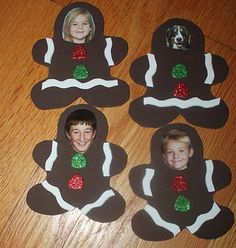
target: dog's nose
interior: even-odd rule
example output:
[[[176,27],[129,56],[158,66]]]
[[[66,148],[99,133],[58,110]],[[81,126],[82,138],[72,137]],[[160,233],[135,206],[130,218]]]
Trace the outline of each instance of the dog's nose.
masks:
[[[178,37],[177,40],[177,42],[182,42],[182,38],[180,37]]]

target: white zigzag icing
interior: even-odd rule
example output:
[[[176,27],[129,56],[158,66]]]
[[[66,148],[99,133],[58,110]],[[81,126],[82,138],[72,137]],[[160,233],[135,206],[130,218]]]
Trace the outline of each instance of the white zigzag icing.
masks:
[[[143,190],[145,195],[150,196],[152,196],[152,192],[151,189],[150,184],[155,172],[154,169],[146,168],[145,171],[145,176],[143,177],[142,184]]]
[[[145,80],[146,84],[148,87],[152,87],[154,86],[153,81],[153,77],[156,72],[157,66],[156,60],[154,55],[149,53],[147,55],[149,64],[149,68],[146,73],[145,76]]]
[[[194,224],[190,226],[185,227],[192,233],[195,233],[201,226],[201,225],[207,221],[215,218],[221,210],[217,204],[215,203],[213,203],[212,209],[208,212],[200,215],[198,216]]]
[[[144,209],[150,216],[156,225],[163,227],[173,233],[174,237],[175,236],[181,231],[178,225],[168,222],[164,221],[159,214],[157,210],[150,205],[146,205]]]
[[[44,62],[47,63],[51,64],[51,60],[53,53],[54,55],[54,49],[55,51],[53,40],[50,38],[46,38],[47,45],[48,49],[44,57]]]
[[[207,53],[206,55],[205,53],[205,66],[207,70],[207,78],[206,78],[204,83],[207,84],[212,84],[215,77],[215,75],[212,63],[212,57],[211,53]]]
[[[110,167],[112,159],[112,155],[110,147],[110,144],[107,142],[106,141],[103,145],[103,149],[105,156],[105,160],[102,167],[103,175],[106,176],[110,176]]]
[[[55,87],[64,89],[73,87],[81,89],[89,89],[98,86],[103,86],[109,88],[113,87],[118,86],[118,80],[106,80],[99,78],[95,78],[97,79],[93,79],[87,82],[82,83],[79,81],[75,79],[67,79],[63,81],[60,81],[56,79],[48,79],[42,83],[42,90],[52,87]]]
[[[57,201],[57,202],[60,206],[62,208],[66,210],[70,211],[76,208],[65,201],[64,200],[61,195],[60,191],[58,187],[54,186],[47,182],[47,180],[45,180],[42,184],[43,187],[48,191],[54,195]]]
[[[112,58],[112,52],[111,54],[112,46],[112,40],[113,39],[109,38],[104,39],[106,40],[106,46],[104,50],[104,55],[107,61],[109,66],[113,66],[114,64],[114,62]]]
[[[220,98],[217,98],[209,100],[202,100],[197,97],[192,98],[187,100],[183,100],[175,98],[172,98],[164,100],[159,100],[153,97],[145,97],[143,101],[144,103],[144,105],[151,105],[159,107],[168,107],[175,106],[184,109],[191,107],[198,106],[198,107],[209,108],[214,107],[220,104]]]
[[[100,207],[101,206],[111,197],[115,195],[113,191],[112,190],[108,190],[104,192],[98,199],[98,200],[93,203],[85,205],[81,210],[81,212],[85,214],[85,215],[94,208]]]

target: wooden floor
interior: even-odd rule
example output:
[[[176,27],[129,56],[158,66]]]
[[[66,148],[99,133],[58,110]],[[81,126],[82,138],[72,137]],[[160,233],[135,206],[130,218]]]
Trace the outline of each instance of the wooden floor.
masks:
[[[129,170],[136,165],[150,162],[150,154],[149,150],[150,138],[156,129],[150,128],[143,128],[132,121],[128,114],[129,103],[136,98],[144,93],[144,88],[134,83],[129,76],[129,68],[132,61],[150,51],[152,34],[157,27],[168,19],[178,17],[191,20],[203,30],[206,38],[206,52],[212,52],[225,58],[230,68],[230,72],[223,84],[212,87],[212,91],[215,96],[223,98],[230,110],[230,116],[225,126],[221,129],[211,130],[195,127],[199,133],[204,145],[204,157],[222,160],[230,167],[233,177],[231,184],[226,188],[216,193],[214,197],[219,204],[228,206],[236,213],[236,130],[235,126],[236,120],[236,52],[236,0],[230,0],[119,0],[92,0],[86,1],[97,6],[103,14],[105,21],[105,35],[123,37],[129,43],[129,51],[127,56],[119,65],[112,68],[111,74],[124,80],[129,84],[131,93],[130,100],[121,107],[109,108],[100,108],[107,118],[109,125],[108,141],[119,145],[124,148],[128,155],[128,163],[126,169],[119,175],[112,179],[112,186],[122,194],[127,203],[126,213],[115,222],[104,224],[92,221],[76,210],[62,215],[54,216],[44,216],[31,211],[26,204],[26,194],[31,186],[45,179],[45,174],[32,159],[32,151],[36,144],[43,140],[55,138],[56,132],[56,126],[60,115],[64,109],[43,111],[36,108],[30,99],[30,92],[33,85],[48,76],[47,68],[39,65],[32,60],[31,49],[34,42],[45,37],[52,37],[53,28],[55,19],[62,7],[71,2],[66,0],[10,0],[1,0],[0,5],[0,91],[1,101],[0,124],[1,129],[0,154],[1,177],[0,204],[0,247],[58,248],[62,247],[67,248],[79,247],[91,248],[95,247],[110,248],[154,248],[204,247],[209,248],[236,247],[236,225],[224,236],[215,240],[208,240],[198,239],[185,230],[169,241],[155,242],[147,242],[134,235],[131,228],[130,221],[135,212],[144,206],[145,202],[134,195],[129,186],[128,179]],[[185,122],[181,116],[172,122]],[[84,103],[81,98],[75,103]]]

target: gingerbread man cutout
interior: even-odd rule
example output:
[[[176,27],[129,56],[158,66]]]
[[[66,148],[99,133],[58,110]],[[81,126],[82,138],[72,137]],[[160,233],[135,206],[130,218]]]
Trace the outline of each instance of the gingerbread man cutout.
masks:
[[[228,118],[228,107],[222,99],[214,97],[211,92],[211,86],[221,82],[225,79],[228,73],[228,67],[224,59],[216,55],[209,53],[204,53],[205,44],[203,32],[192,22],[182,19],[170,19],[159,27],[153,34],[152,45],[152,52],[135,60],[131,65],[130,74],[133,80],[140,85],[147,87],[145,95],[131,102],[129,112],[133,119],[142,126],[149,127],[159,127],[172,121],[180,114],[189,122],[196,125],[208,128],[219,128],[225,125]]]
[[[94,6],[87,3],[80,2],[70,4],[61,10],[55,22],[53,38],[48,38],[39,40],[34,44],[32,52],[35,61],[49,68],[49,73],[48,78],[39,82],[33,86],[31,93],[32,100],[37,107],[41,109],[49,109],[65,107],[81,97],[88,103],[94,106],[102,107],[117,106],[124,104],[129,98],[129,86],[123,81],[110,75],[110,67],[116,65],[122,61],[126,55],[128,50],[127,42],[121,38],[117,37],[104,36],[104,21],[101,12]]]
[[[108,128],[107,122],[104,115],[93,107],[88,105],[79,105],[68,108],[61,115],[58,125],[57,137],[53,140],[47,140],[37,144],[33,152],[33,157],[35,161],[47,174],[46,179],[42,182],[32,187],[29,191],[27,197],[27,202],[30,208],[39,213],[49,215],[57,215],[77,208],[90,219],[101,222],[110,222],[119,218],[125,212],[125,202],[122,196],[110,186],[110,178],[123,170],[127,162],[127,156],[124,150],[117,145],[107,142],[106,139]],[[79,138],[73,139],[67,135],[72,132],[73,135],[85,135]],[[88,137],[91,125],[93,126],[92,140]],[[78,146],[79,153],[73,145],[75,139]],[[70,127],[67,132],[68,123],[72,123]],[[90,125],[91,120],[96,124],[96,128],[93,123]],[[78,123],[78,113],[80,120]],[[80,129],[81,127],[86,129]]]
[[[136,235],[145,240],[160,241],[172,238],[185,228],[194,235],[200,238],[209,239],[214,239],[223,235],[231,228],[234,222],[234,215],[231,210],[223,206],[218,205],[213,199],[213,193],[228,185],[231,180],[231,173],[229,169],[222,161],[216,160],[204,159],[203,154],[202,142],[194,128],[184,124],[171,124],[161,128],[153,135],[151,143],[151,164],[140,165],[131,169],[129,177],[131,187],[136,195],[146,200],[147,204],[144,208],[135,214],[132,219],[132,228]],[[186,148],[188,153],[188,162],[184,163],[184,150]],[[169,138],[170,144],[166,143]],[[183,144],[187,146],[184,149]],[[180,148],[177,144],[181,144]],[[176,152],[180,152],[179,156]],[[168,146],[162,145],[168,144]]]

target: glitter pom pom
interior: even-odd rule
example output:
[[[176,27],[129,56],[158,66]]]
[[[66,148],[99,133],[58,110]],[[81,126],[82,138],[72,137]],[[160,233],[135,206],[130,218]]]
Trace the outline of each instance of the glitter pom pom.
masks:
[[[86,67],[84,65],[80,64],[81,65],[77,65],[74,70],[73,72],[73,76],[74,78],[80,80],[89,78],[88,77],[88,71]]]
[[[191,207],[191,203],[190,202],[185,196],[181,195],[176,199],[176,201],[174,207],[176,211],[181,212],[185,212],[189,211]]]
[[[182,176],[177,176],[173,179],[172,183],[172,187],[173,191],[182,192],[180,191],[185,191],[187,189],[188,185],[186,178]]]
[[[72,167],[78,169],[80,169],[86,167],[87,164],[86,159],[84,155],[80,153],[76,153],[72,158],[71,163]]]
[[[188,97],[189,93],[189,89],[185,83],[184,82],[181,82],[177,83],[174,89],[174,91],[173,95],[178,98],[184,98]]]
[[[87,52],[84,46],[80,45],[79,45],[75,47],[72,52],[72,59],[75,60],[82,60],[87,58]]]
[[[173,78],[177,78],[178,79],[182,78],[186,78],[188,74],[186,67],[182,64],[178,64],[174,66],[172,70],[172,74]]]
[[[72,175],[68,182],[68,186],[70,189],[77,190],[82,189],[84,186],[84,181],[82,176],[78,174],[74,174],[76,175]]]

